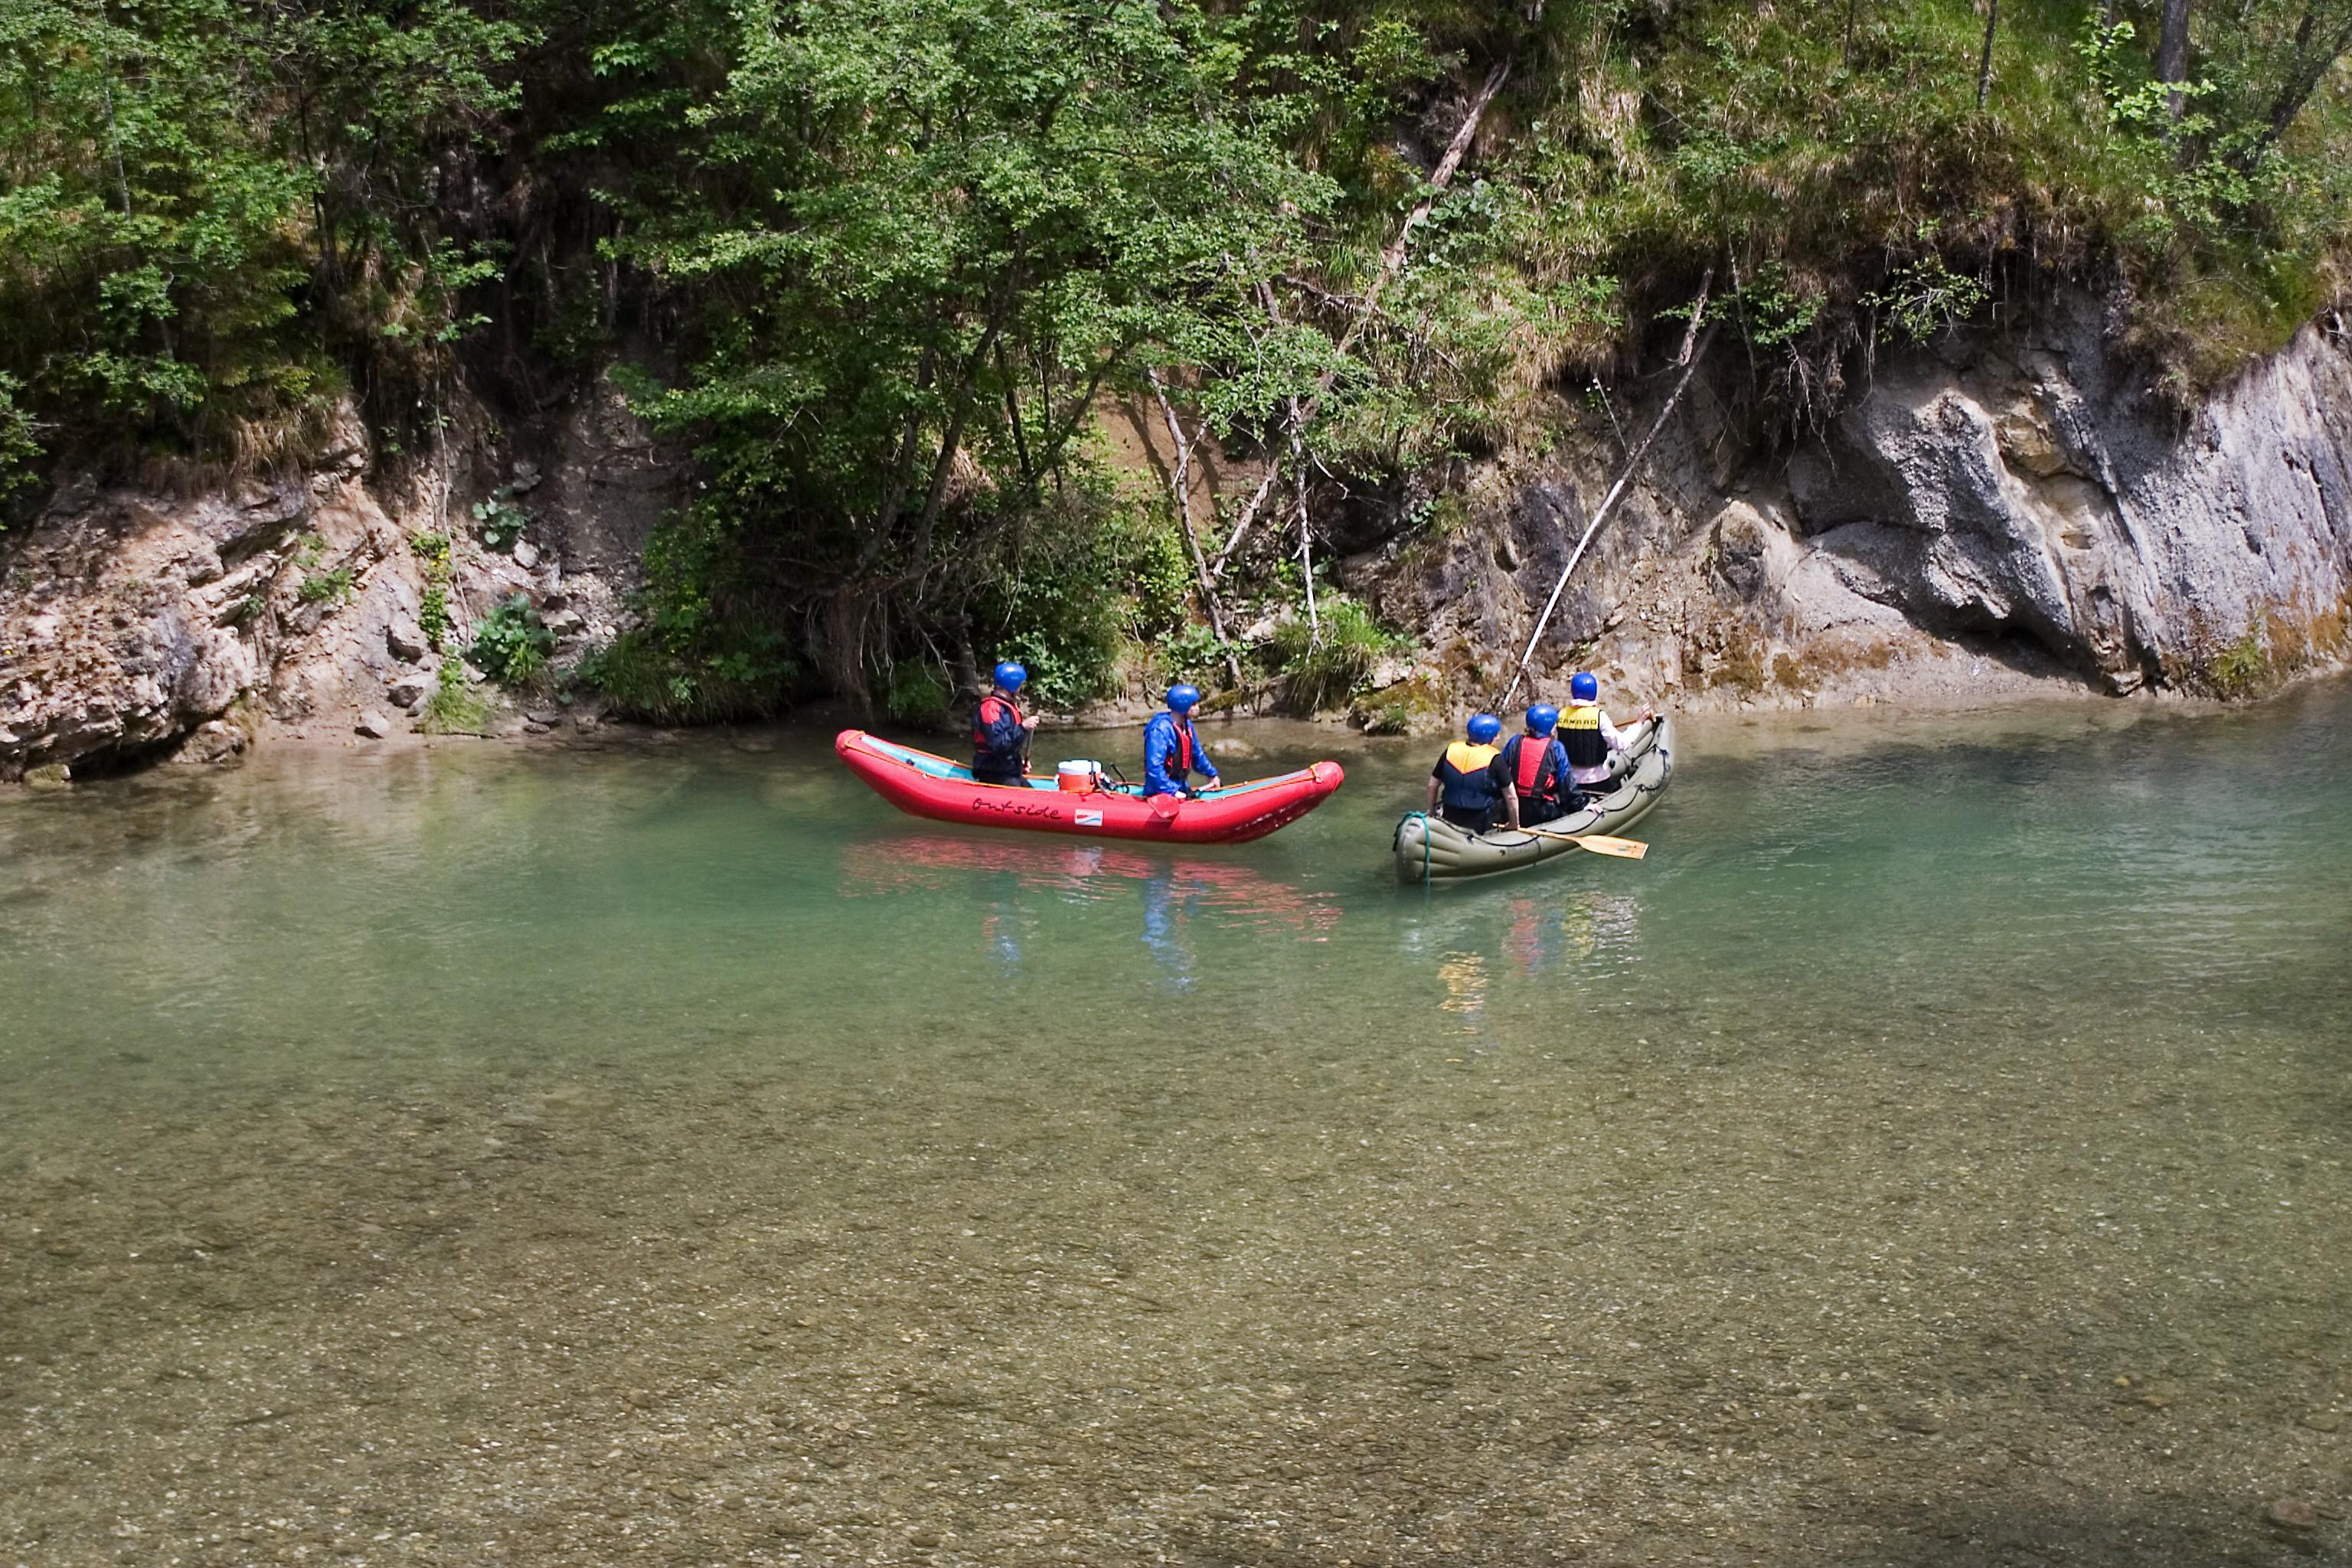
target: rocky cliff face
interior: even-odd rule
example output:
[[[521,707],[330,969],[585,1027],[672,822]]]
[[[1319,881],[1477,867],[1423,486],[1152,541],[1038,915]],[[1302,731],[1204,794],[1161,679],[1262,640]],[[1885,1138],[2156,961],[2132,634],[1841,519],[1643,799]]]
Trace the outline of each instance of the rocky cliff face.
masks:
[[[1685,706],[1982,697],[2031,687],[2253,695],[2295,671],[2344,659],[2352,581],[2352,354],[2340,322],[2313,326],[2188,421],[2145,396],[2105,349],[2095,308],[2075,300],[2026,332],[1882,360],[1869,386],[1822,433],[1790,450],[1756,454],[1697,397],[1677,436],[1580,567],[1531,665],[1547,692],[1568,668],[1598,668],[1622,683]],[[1456,699],[1490,696],[1517,656],[1620,451],[1586,437],[1541,467],[1480,477],[1468,527],[1436,549],[1402,544],[1351,564],[1390,616],[1429,627],[1429,649]]]
[[[1792,447],[1760,444],[1701,390],[1578,572],[1531,660],[1532,689],[1556,696],[1571,668],[1597,668],[1617,692],[1690,708],[1865,701],[1972,701],[2032,690],[2256,694],[2298,670],[2342,661],[2352,649],[2352,350],[2340,321],[2313,326],[2187,421],[2142,395],[2105,348],[2095,307],[2076,300],[2026,329],[1882,358],[1866,387],[1826,429]],[[648,529],[677,495],[677,474],[606,384],[516,446],[478,437],[461,468],[386,484],[373,471],[356,420],[310,472],[192,496],[79,480],[63,485],[34,524],[0,536],[0,778],[47,766],[100,772],[175,753],[202,760],[234,754],[264,725],[404,729],[470,624],[513,593],[526,595],[573,650],[611,634]],[[1586,520],[1623,457],[1606,426],[1569,420],[1553,456],[1472,473],[1454,528],[1420,531],[1348,558],[1344,574],[1391,621],[1420,631],[1418,668],[1397,663],[1370,709],[1391,721],[1432,721],[1498,693]],[[450,594],[459,630],[437,650],[421,626],[429,577],[412,543],[428,530],[454,535]],[[503,487],[532,517],[521,548],[502,553],[471,536],[466,503]],[[543,729],[552,712],[510,702],[495,725]]]
[[[468,627],[513,594],[524,595],[559,637],[559,653],[610,635],[647,530],[674,497],[675,475],[608,385],[540,434],[544,467],[479,440],[456,472],[425,467],[394,481],[373,474],[363,432],[347,411],[329,452],[305,472],[188,494],[78,479],[61,486],[32,526],[0,535],[0,779],[58,768],[89,775],[175,754],[201,762],[233,755],[270,723],[336,733],[404,731],[432,690],[443,658],[460,657]],[[477,538],[467,503],[495,490],[531,518],[518,544],[492,550]],[[545,706],[507,701],[490,722],[507,729],[543,728],[555,717]],[[414,546],[426,531],[452,538],[446,582]],[[436,647],[425,601],[437,584],[454,624]]]

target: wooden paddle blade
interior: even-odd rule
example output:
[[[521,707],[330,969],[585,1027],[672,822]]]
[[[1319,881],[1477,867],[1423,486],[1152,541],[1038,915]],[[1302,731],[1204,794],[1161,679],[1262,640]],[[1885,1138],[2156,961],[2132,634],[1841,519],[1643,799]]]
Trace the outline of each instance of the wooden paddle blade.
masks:
[[[1597,853],[1638,860],[1645,857],[1648,846],[1643,842],[1602,835],[1561,835],[1583,848]]]

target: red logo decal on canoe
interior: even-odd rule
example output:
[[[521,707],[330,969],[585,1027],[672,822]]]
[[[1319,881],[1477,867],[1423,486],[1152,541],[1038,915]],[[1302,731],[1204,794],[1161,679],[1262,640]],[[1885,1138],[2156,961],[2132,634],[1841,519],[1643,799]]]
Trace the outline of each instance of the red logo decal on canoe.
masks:
[[[974,811],[1031,818],[1050,820],[1056,816],[1055,807],[1050,804],[1003,801],[992,800],[985,796],[974,796],[970,804]]]

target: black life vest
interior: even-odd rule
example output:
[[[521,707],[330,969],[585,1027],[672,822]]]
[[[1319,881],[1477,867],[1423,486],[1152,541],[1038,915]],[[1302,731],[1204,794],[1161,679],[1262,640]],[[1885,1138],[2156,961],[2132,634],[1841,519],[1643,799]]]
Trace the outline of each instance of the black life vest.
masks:
[[[1539,737],[1522,733],[1507,743],[1501,754],[1506,772],[1521,798],[1556,803],[1560,778],[1557,760],[1559,752],[1551,737]]]
[[[1563,711],[1558,724],[1558,736],[1573,768],[1590,768],[1605,765],[1609,759],[1609,747],[1601,727],[1601,708],[1596,704],[1575,704]]]
[[[1009,711],[1013,724],[1017,731],[1024,723],[1024,717],[1014,700],[992,691],[978,703],[973,711],[971,730],[976,754],[982,757],[992,755],[990,729],[1001,713]],[[1018,754],[1018,742],[1016,739],[1013,754]]]
[[[1491,768],[1497,752],[1494,746],[1457,741],[1450,744],[1434,771],[1441,783],[1443,805],[1449,810],[1471,815],[1492,810],[1497,793]]]

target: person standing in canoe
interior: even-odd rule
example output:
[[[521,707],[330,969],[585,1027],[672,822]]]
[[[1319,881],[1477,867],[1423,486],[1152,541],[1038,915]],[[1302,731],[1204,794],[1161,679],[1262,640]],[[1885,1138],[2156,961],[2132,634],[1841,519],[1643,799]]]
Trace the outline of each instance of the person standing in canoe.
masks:
[[[1494,743],[1501,731],[1500,721],[1492,714],[1476,713],[1466,722],[1466,740],[1452,742],[1431,773],[1425,810],[1471,832],[1483,832],[1492,826],[1499,792],[1493,767],[1499,752]]]
[[[1491,767],[1508,826],[1514,829],[1556,820],[1569,814],[1570,761],[1565,748],[1554,735],[1561,717],[1556,706],[1539,703],[1527,710],[1524,732],[1505,743]]]
[[[1609,777],[1613,755],[1622,750],[1623,737],[1599,703],[1597,678],[1587,671],[1573,675],[1570,684],[1571,705],[1560,715],[1558,727],[1559,738],[1570,765],[1570,788],[1565,803],[1570,811],[1582,808],[1584,785],[1604,784]],[[1637,718],[1644,721],[1653,717],[1653,710],[1645,703]]]
[[[1197,688],[1186,682],[1171,686],[1166,694],[1166,708],[1148,721],[1144,738],[1145,796],[1196,795],[1189,776],[1199,772],[1213,788],[1220,777],[1196,731],[1191,717],[1202,697]]]
[[[1022,714],[1016,695],[1027,679],[1024,666],[1010,660],[997,663],[992,674],[992,689],[974,709],[971,727],[974,754],[971,771],[974,779],[983,784],[1019,785],[1025,781],[1027,752],[1040,720]]]

